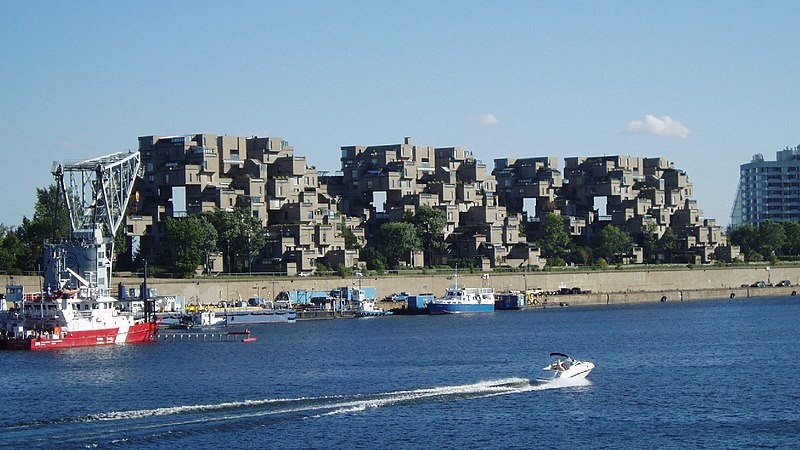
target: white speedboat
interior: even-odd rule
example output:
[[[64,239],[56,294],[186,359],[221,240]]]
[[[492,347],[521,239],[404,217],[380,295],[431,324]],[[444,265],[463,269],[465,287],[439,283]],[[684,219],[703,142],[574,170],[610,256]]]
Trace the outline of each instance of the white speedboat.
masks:
[[[540,381],[548,381],[560,379],[580,379],[585,378],[595,367],[594,363],[587,361],[579,361],[574,359],[563,353],[551,353],[550,356],[559,358],[551,364],[543,368],[545,375],[539,378]]]

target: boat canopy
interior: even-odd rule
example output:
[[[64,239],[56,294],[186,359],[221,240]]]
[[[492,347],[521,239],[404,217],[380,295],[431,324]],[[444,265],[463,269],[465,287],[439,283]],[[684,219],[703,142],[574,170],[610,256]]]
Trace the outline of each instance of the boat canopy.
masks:
[[[567,355],[562,353],[554,352],[552,353],[550,353],[550,357],[556,356],[560,356],[568,359],[572,359]]]

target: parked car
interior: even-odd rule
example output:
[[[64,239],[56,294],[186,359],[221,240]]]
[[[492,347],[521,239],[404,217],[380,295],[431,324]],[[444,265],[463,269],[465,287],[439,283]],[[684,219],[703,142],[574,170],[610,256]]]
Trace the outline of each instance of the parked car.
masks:
[[[781,280],[777,285],[777,286],[788,287],[792,286],[792,284],[790,280]]]
[[[766,287],[766,282],[762,281],[758,281],[753,283],[749,286],[752,287],[762,288]]]

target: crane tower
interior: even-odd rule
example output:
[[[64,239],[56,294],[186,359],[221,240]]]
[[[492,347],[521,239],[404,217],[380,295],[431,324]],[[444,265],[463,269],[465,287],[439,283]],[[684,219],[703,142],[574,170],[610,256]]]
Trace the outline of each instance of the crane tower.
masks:
[[[63,195],[69,215],[70,223],[69,237],[48,242],[44,249],[45,285],[48,290],[64,289],[80,278],[98,288],[108,290],[110,286],[114,241],[114,237],[123,221],[136,178],[140,176],[141,161],[139,152],[120,152],[75,163],[64,163],[54,162],[52,172]],[[72,277],[77,273],[81,277]]]

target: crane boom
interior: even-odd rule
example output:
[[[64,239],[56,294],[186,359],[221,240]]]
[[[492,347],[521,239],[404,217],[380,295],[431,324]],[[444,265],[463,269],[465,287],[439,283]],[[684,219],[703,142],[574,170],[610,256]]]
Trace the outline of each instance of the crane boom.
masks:
[[[120,152],[75,163],[54,163],[53,174],[58,181],[63,192],[70,218],[71,232],[93,230],[99,224],[104,224],[103,238],[112,240],[125,217],[125,212],[133,189],[134,183],[141,170],[141,161],[139,152]]]

